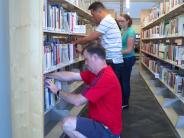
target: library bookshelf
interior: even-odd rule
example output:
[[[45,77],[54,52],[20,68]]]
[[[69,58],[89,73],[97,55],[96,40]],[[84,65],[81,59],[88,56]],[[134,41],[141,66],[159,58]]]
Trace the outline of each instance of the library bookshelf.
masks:
[[[178,137],[184,138],[184,83],[183,79],[184,71],[182,52],[184,48],[184,30],[178,26],[179,24],[178,22],[175,24],[174,28],[178,29],[178,31],[173,30],[173,28],[168,28],[168,24],[172,26],[175,20],[182,22],[181,24],[184,24],[184,18],[182,17],[184,12],[184,4],[181,0],[181,2],[170,9],[167,13],[163,14],[154,20],[147,23],[143,23],[141,32],[142,32],[141,36],[140,59],[140,73],[142,77],[145,81],[152,93],[155,97],[161,107],[171,123],[175,129]],[[142,23],[146,17],[150,16],[151,9],[142,11],[141,18]],[[162,29],[164,23],[165,30]]]
[[[72,115],[76,115],[82,110],[84,106],[80,107],[72,107],[71,105],[67,105],[64,109],[61,109],[60,102],[58,102],[52,107],[48,110],[44,112],[44,75],[51,72],[76,64],[82,64],[83,58],[75,59],[67,63],[61,63],[54,66],[50,68],[45,69],[43,64],[44,58],[44,35],[54,36],[71,37],[82,37],[86,35],[86,34],[57,31],[47,29],[43,27],[43,20],[44,16],[43,9],[45,0],[26,0],[28,1],[16,0],[18,1],[9,0],[9,41],[10,65],[11,91],[10,95],[11,99],[11,106],[12,134],[14,138],[28,138],[61,137],[62,131],[59,122],[63,116],[70,114]],[[88,23],[92,23],[92,17],[89,12],[65,0],[57,1],[59,0],[49,0],[49,2],[53,3],[58,3],[67,11],[76,12],[83,19]],[[76,82],[69,84],[69,92],[76,92],[84,84],[81,82]],[[52,122],[48,124],[45,123],[49,120]],[[86,3],[90,3],[90,0],[86,1]]]

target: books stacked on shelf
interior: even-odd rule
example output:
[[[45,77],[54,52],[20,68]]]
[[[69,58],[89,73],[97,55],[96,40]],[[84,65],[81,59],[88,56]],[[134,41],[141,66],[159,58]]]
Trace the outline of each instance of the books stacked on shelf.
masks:
[[[154,6],[151,10],[149,15],[144,18],[144,23],[143,21],[144,26],[145,26],[151,22],[168,13],[176,7],[184,3],[184,1],[182,0],[163,0],[165,1],[161,1],[159,5]]]
[[[44,13],[43,11],[44,16],[43,21],[43,26],[44,30],[54,31],[58,32],[67,33],[78,33],[85,34],[86,32],[86,26],[84,25],[79,25],[79,21],[78,16],[76,12],[68,12],[63,9],[59,4],[48,4],[48,6],[46,1],[44,7]]]
[[[147,30],[143,31],[143,35],[142,33],[143,38],[156,38],[170,36],[184,36],[184,14],[183,14],[181,15],[180,15],[176,17],[175,18],[168,21],[161,22],[160,25],[155,26]]]
[[[159,44],[151,43],[152,42],[148,43],[144,43],[141,45],[141,49],[146,52],[152,54],[156,56],[158,56],[159,46]]]
[[[184,46],[172,45],[170,45],[162,43],[155,44],[151,43],[144,43],[141,47],[142,50],[155,56],[167,61],[172,61],[173,63],[183,67],[184,65]]]
[[[50,91],[50,89],[45,86],[44,91],[44,111],[46,112],[47,111],[56,105],[57,102],[59,102],[59,98],[54,94]],[[62,83],[59,81],[53,80],[55,79],[49,79],[54,82],[59,89],[63,88],[62,87]],[[46,85],[47,85],[46,81],[45,84]]]
[[[182,74],[178,71],[174,69],[172,69],[172,67],[170,65],[162,63],[159,61],[153,59],[149,57],[143,56],[141,60],[145,65],[150,70],[154,73],[155,77],[159,79],[169,86],[173,91],[173,92],[177,93],[181,93],[182,95],[183,97],[184,95],[184,75]]]
[[[170,2],[169,1],[165,1],[165,0],[160,3],[160,8],[159,15],[161,16],[169,12],[171,8],[170,7]]]
[[[52,67],[62,63],[66,63],[71,62],[78,58],[79,58],[80,55],[76,53],[76,47],[69,43],[67,44],[62,43],[53,41],[46,41],[48,42],[44,42],[44,69],[46,69],[46,70]]]

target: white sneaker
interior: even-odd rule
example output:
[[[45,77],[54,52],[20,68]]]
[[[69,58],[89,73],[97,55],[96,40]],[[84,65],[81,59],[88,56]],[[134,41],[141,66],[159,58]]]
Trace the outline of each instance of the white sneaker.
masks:
[[[122,108],[125,109],[129,107],[129,105],[123,105]]]

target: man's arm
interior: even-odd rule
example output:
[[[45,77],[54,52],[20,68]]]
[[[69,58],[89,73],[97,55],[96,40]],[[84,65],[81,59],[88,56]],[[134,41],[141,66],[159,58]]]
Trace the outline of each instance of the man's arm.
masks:
[[[76,106],[79,106],[84,104],[88,102],[88,101],[84,96],[80,94],[76,94],[68,93],[60,91],[59,94],[59,96],[67,102],[72,104]]]
[[[63,72],[57,72],[51,73],[46,75],[46,77],[56,79],[62,81],[78,81],[82,80],[81,75],[80,77],[80,73],[65,71],[61,71]]]
[[[59,96],[61,96],[61,98],[65,100],[67,102],[73,104],[73,105],[78,106],[82,105],[88,102],[88,101],[85,97],[80,94],[77,94],[67,93],[60,90],[59,92]],[[48,85],[49,84],[48,88],[55,94],[57,94],[58,90],[59,90],[55,84],[51,81],[47,81]]]
[[[74,45],[79,44],[84,44],[91,41],[98,39],[101,35],[101,33],[96,31],[94,32],[93,32],[87,36],[79,39],[73,42]]]

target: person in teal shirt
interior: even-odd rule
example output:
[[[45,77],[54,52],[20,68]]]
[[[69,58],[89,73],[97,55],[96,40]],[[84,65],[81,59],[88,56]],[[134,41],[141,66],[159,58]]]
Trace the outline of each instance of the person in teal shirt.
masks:
[[[135,32],[131,26],[132,24],[132,20],[130,16],[126,14],[123,14],[117,18],[117,20],[121,28],[122,32],[122,49],[123,57],[124,61],[123,66],[121,79],[121,83],[123,91],[122,97],[123,99],[123,103],[122,108],[128,108],[129,106],[129,100],[131,88],[130,85],[130,79],[133,65],[134,65],[136,60],[135,55],[134,46],[135,36]]]

